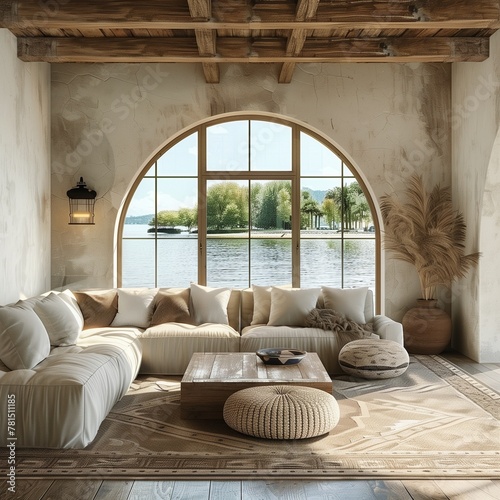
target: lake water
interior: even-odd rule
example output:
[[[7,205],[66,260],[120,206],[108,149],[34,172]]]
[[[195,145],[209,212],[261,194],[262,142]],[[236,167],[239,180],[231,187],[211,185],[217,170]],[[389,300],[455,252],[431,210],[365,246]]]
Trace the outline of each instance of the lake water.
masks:
[[[188,286],[191,281],[198,282],[196,261],[198,246],[198,239],[196,234],[160,235],[156,241],[154,235],[147,233],[148,226],[127,224],[124,228],[124,237],[122,249],[122,287],[143,286]],[[224,286],[244,288],[252,284],[264,285],[277,284],[288,284],[292,282],[291,259],[291,240],[278,233],[275,238],[253,238],[249,244],[248,239],[235,237],[207,239],[207,285],[213,287]],[[372,235],[346,235],[342,249],[342,240],[332,231],[311,232],[310,238],[301,238],[301,287],[312,287],[324,285],[345,288],[359,286],[375,287],[375,241]],[[159,281],[155,283],[155,272]]]

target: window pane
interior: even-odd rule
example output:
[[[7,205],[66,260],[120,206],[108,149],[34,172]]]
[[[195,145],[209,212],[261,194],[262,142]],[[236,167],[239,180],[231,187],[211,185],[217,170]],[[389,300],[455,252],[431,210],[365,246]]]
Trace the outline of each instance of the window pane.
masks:
[[[249,240],[245,239],[226,237],[207,238],[207,285],[213,287],[229,287],[244,288],[249,286],[249,272],[248,268],[249,256]]]
[[[300,256],[301,260],[301,287],[317,287],[322,285],[338,287],[342,287],[342,256],[341,252],[342,244],[341,239],[302,239]]]
[[[366,286],[375,289],[375,240],[357,239],[346,239],[344,242],[344,288]]]
[[[275,181],[251,181],[251,219],[252,235],[262,232],[277,231],[280,233],[284,230],[291,230],[291,225],[292,203],[291,182],[287,180],[279,180]]]
[[[148,225],[154,217],[155,209],[155,182],[154,178],[143,178],[134,193],[128,208],[123,229],[123,237],[143,237],[147,236]]]
[[[249,169],[248,160],[249,153],[248,134],[249,121],[233,121],[211,126],[206,128],[207,158],[206,170],[229,171],[246,171]]]
[[[250,121],[251,133],[251,144],[250,148],[251,154],[251,164],[250,169],[256,171],[290,171],[292,168],[292,138],[291,127],[272,122],[258,121]]]
[[[264,285],[279,285],[292,283],[291,240],[286,238],[252,238],[251,243],[251,284]]]
[[[188,287],[191,281],[198,282],[197,247],[197,239],[196,235],[187,235],[187,233],[181,233],[181,235],[176,235],[164,236],[158,239],[157,247],[158,251],[158,286],[163,287],[171,286],[176,287]]]
[[[209,234],[218,233],[237,233],[243,231],[248,231],[248,224],[249,220],[248,211],[248,181],[209,181],[207,184],[207,229]]]
[[[345,179],[344,184],[343,193],[344,231],[349,232],[362,233],[368,230],[373,224],[371,211],[365,196],[359,183],[354,179]]]
[[[342,163],[341,159],[327,147],[317,140],[309,135],[302,132],[300,134],[300,155],[301,175],[324,176],[341,176]]]
[[[197,198],[197,178],[162,178],[158,180],[157,207],[158,205],[157,221],[158,227],[168,228],[167,227],[190,231],[197,227],[197,212],[196,208]]]
[[[335,231],[340,227],[341,217],[341,179],[320,178],[301,178],[301,233],[304,237],[306,231]]]
[[[146,239],[124,239],[122,242],[122,287],[155,287],[155,243],[154,239],[144,240]]]
[[[157,160],[159,176],[196,176],[198,171],[198,133],[196,132],[185,138],[172,147],[167,151]]]

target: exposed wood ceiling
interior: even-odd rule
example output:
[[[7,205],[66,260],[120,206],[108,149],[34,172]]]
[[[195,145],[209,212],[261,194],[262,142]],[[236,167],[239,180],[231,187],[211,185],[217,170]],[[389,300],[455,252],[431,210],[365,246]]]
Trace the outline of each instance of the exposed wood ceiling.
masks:
[[[280,83],[290,83],[296,63],[308,62],[444,62],[483,61],[489,56],[489,38],[500,26],[500,0],[220,0],[0,0],[0,27],[7,28],[18,38],[18,57],[24,61],[69,62],[151,62],[201,63],[207,83],[218,83],[220,79],[219,65],[223,63],[278,63]]]

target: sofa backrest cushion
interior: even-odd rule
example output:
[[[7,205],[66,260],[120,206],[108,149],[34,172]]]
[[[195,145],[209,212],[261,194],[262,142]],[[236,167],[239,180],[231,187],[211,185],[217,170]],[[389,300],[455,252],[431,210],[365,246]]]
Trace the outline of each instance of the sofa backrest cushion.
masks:
[[[173,288],[166,290],[159,290],[154,300],[153,311],[153,315],[151,321],[150,326],[155,326],[160,324],[173,322],[177,323],[194,324],[195,321],[190,312],[190,289],[186,288],[177,289]]]
[[[82,292],[84,291],[74,292],[75,296],[84,318],[84,329],[88,329],[109,326],[115,318],[118,308],[118,295],[116,289],[107,289],[109,290],[90,291]]]
[[[252,324],[254,313],[254,292],[251,287],[241,291],[241,329],[242,329]],[[373,321],[374,314],[373,295],[372,290],[368,289],[366,293],[364,308],[364,318],[366,323]],[[321,293],[317,303],[317,307],[325,307],[323,296]],[[352,289],[344,289],[348,291]]]
[[[48,334],[51,346],[64,346],[75,345],[81,332],[83,327],[83,323],[81,315],[76,314],[74,307],[66,300],[61,297],[66,295],[51,293],[33,305],[33,310],[41,320]]]
[[[110,326],[134,326],[142,328],[149,327],[153,311],[153,302],[159,288],[118,288],[118,311],[113,321]]]
[[[365,309],[368,287],[348,288],[346,289],[323,286],[322,293],[324,301],[324,307],[327,309],[331,309],[344,315],[348,320],[353,321],[359,324],[365,324],[366,320]]]
[[[271,294],[271,304],[268,325],[279,326],[279,325],[288,326],[305,326],[307,316],[317,305],[318,298],[321,292],[321,288],[288,288],[272,287]]]
[[[11,307],[0,307],[0,358],[5,365],[11,370],[24,369],[31,369],[46,358],[49,354],[50,350],[50,342],[48,334],[41,320],[31,308]]]

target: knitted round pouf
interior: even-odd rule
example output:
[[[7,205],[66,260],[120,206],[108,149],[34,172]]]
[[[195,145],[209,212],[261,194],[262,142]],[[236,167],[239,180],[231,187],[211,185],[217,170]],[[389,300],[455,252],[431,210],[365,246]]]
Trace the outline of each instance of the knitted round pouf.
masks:
[[[227,425],[238,432],[259,438],[278,439],[301,439],[314,437],[327,433],[337,425],[340,414],[338,403],[332,395],[318,389],[299,386],[278,386],[255,387],[244,389],[232,394],[226,401],[223,412],[223,417]]]
[[[405,372],[409,364],[409,355],[402,345],[390,340],[361,339],[350,342],[343,347],[339,354],[339,364],[344,372],[350,375],[368,379],[385,379],[399,376]]]

